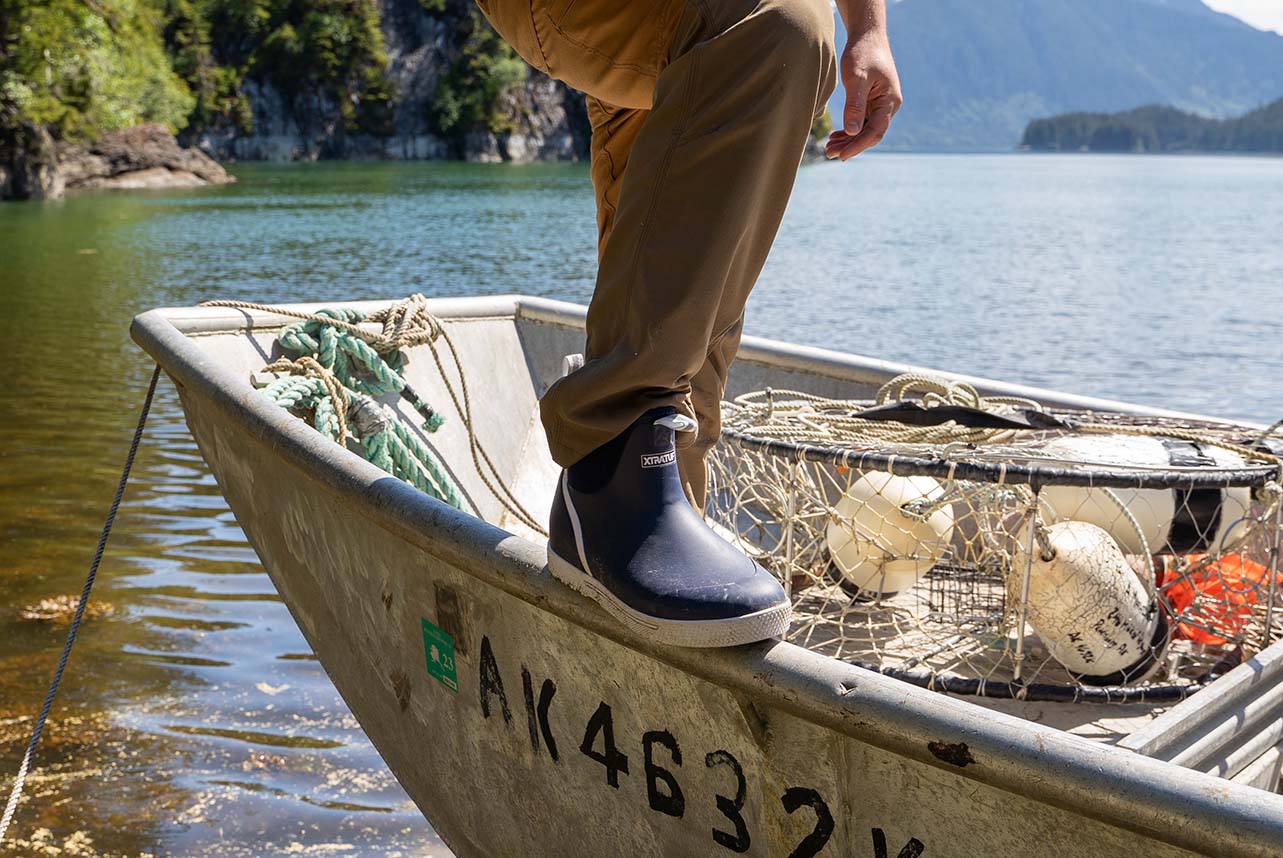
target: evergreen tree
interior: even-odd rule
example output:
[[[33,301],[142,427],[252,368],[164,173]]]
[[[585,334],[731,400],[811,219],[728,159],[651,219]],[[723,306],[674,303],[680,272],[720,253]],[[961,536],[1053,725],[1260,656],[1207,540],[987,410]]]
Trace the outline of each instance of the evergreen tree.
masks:
[[[23,123],[47,129],[57,139],[73,139],[145,122],[160,122],[175,130],[184,127],[195,102],[187,86],[172,68],[161,37],[163,11],[151,0],[114,0],[109,5],[79,0],[0,0],[0,125],[11,128]]]

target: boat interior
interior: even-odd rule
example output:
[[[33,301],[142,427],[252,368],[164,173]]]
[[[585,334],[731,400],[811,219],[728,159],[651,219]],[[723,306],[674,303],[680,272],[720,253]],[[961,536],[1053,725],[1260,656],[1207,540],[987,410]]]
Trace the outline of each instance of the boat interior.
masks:
[[[545,522],[559,469],[549,458],[538,412],[539,397],[562,372],[563,357],[583,350],[583,307],[540,299],[499,296],[483,298],[435,299],[431,304],[459,358],[457,367],[443,341],[413,347],[403,374],[417,392],[446,418],[434,434],[420,429],[421,419],[407,403],[393,395],[382,397],[439,457],[463,497],[465,510],[516,535],[539,542],[542,538],[503,507],[476,468],[466,425],[442,379],[442,370],[466,396],[474,433],[515,495],[536,520]],[[746,337],[730,374],[727,398],[766,388],[799,390],[831,398],[868,399],[890,378],[917,367]],[[961,699],[1105,743],[1147,743],[1171,721],[1175,707],[1180,718],[1205,690],[1181,704],[1026,701],[974,696]],[[277,338],[280,329],[294,319],[230,308],[192,308],[166,312],[173,324],[193,340],[207,357],[244,380],[246,393],[252,390],[251,375],[282,354]],[[1146,410],[1115,403],[967,377],[978,388],[989,392],[1034,397],[1048,405],[1075,408]],[[1217,760],[1202,760],[1199,768],[1269,789],[1278,788],[1278,752],[1262,752],[1232,772]],[[390,302],[355,302],[347,306],[370,312]],[[295,308],[312,312],[320,305]]]

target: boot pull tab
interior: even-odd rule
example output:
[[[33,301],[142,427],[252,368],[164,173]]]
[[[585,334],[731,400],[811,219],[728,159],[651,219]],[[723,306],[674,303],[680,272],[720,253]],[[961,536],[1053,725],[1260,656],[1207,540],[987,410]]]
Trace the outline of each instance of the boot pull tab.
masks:
[[[582,353],[567,354],[562,358],[561,376],[564,377],[583,368],[586,359]]]
[[[676,432],[694,432],[697,428],[697,422],[693,419],[685,415],[678,413],[655,419],[654,425],[669,428]]]

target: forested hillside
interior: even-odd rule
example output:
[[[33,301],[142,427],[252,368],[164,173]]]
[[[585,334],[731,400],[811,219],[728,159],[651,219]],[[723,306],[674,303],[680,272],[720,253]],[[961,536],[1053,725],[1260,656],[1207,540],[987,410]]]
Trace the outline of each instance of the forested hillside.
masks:
[[[27,121],[47,127],[58,136],[72,136],[136,123],[148,117],[172,123],[184,122],[193,105],[187,86],[173,72],[162,41],[163,9],[151,0],[119,0],[106,9],[78,0],[0,0],[0,123]]]
[[[574,156],[584,150],[583,100],[529,68],[492,31],[471,0],[116,0],[110,4],[71,0],[0,0],[0,151],[79,139],[144,122],[160,122],[222,158],[386,157],[468,157],[488,159]]]
[[[291,110],[306,115],[309,101],[332,102],[346,131],[389,132],[392,92],[385,73],[386,59],[377,4],[370,0],[170,0],[163,4],[163,38],[172,58],[173,71],[189,89],[195,103],[183,122],[199,129],[235,124],[244,134],[254,131],[254,115],[246,92],[250,81],[273,83]]]
[[[1283,98],[1237,119],[1215,120],[1163,106],[1151,106],[1114,114],[1092,113],[1073,113],[1032,121],[1025,132],[1022,145],[1037,151],[1156,152],[1205,151],[1212,152],[1283,152]]]

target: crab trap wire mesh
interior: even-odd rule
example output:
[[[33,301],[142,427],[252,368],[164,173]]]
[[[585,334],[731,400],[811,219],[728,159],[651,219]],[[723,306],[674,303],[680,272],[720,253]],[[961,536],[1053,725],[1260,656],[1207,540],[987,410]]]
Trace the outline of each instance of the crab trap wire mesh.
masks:
[[[1283,490],[1280,486],[1283,436],[1225,424],[1136,415],[1048,409],[1031,400],[981,396],[970,386],[913,374],[885,384],[873,402],[826,399],[792,391],[761,391],[723,403],[723,437],[709,457],[709,517],[725,535],[784,580],[796,612],[788,638],[799,645],[920,685],[954,693],[1026,699],[1162,703],[1182,698],[1283,635],[1283,582],[1279,562]]]

